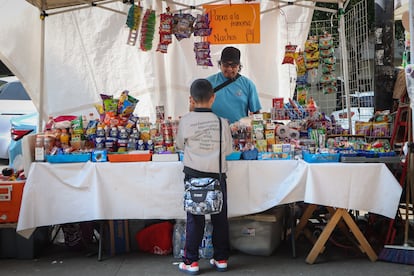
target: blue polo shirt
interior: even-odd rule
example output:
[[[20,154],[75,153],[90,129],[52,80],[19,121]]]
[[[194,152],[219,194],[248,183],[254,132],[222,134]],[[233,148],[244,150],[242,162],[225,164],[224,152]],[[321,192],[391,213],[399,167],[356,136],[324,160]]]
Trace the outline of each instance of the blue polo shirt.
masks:
[[[238,79],[216,92],[216,97],[211,110],[218,116],[228,119],[230,123],[234,123],[244,117],[248,116],[249,112],[256,112],[260,110],[261,106],[255,84],[245,76],[241,75]],[[219,73],[206,77],[210,82],[214,88],[228,80],[220,71]]]

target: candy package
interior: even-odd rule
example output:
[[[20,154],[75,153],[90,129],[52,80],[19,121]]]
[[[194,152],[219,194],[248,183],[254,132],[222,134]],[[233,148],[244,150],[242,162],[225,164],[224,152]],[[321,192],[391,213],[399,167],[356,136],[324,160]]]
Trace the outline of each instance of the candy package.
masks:
[[[194,26],[194,36],[208,36],[210,35],[212,30],[210,27],[210,22],[208,14],[198,14]]]
[[[179,41],[185,38],[189,38],[193,32],[193,25],[196,18],[190,14],[186,14],[180,13],[179,14],[175,14],[173,17],[173,32],[177,39]]]
[[[122,105],[119,111],[119,115],[122,117],[129,118],[129,117],[134,111],[136,106],[139,101],[139,100],[135,98],[130,95],[129,94],[125,100],[124,100]]]
[[[152,43],[154,35],[155,29],[156,18],[155,11],[151,9],[147,9],[143,17],[142,21],[141,32],[140,45],[140,49],[144,51],[148,51],[152,49]]]
[[[372,124],[372,122],[363,122],[357,121],[359,122],[355,122],[355,133],[356,135],[360,135],[369,136],[371,132]]]
[[[82,116],[78,116],[77,118],[71,121],[71,127],[73,131],[73,134],[83,134],[83,123]]]
[[[211,60],[210,51],[210,44],[208,41],[204,41],[202,42],[195,42],[194,45],[194,51],[197,64],[197,65],[202,66],[213,66],[213,64]]]
[[[130,29],[128,40],[128,45],[134,46],[136,44],[137,36],[137,31],[138,31],[141,20],[140,19],[142,11],[142,7],[135,5],[131,5],[131,6],[128,12],[126,24]]]
[[[114,112],[112,113],[117,114],[118,108],[118,99],[108,98],[103,100],[103,104],[105,112]]]
[[[371,136],[382,137],[390,135],[390,126],[388,122],[376,122],[372,123],[372,129]]]

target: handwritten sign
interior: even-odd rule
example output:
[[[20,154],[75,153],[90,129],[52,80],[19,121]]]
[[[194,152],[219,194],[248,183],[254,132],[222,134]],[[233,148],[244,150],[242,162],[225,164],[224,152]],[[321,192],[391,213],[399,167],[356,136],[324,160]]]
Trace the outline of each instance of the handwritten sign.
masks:
[[[260,43],[260,6],[259,2],[254,4],[237,4],[215,5],[203,5],[203,7],[208,14],[212,31],[211,35],[206,38],[212,44],[249,44]]]

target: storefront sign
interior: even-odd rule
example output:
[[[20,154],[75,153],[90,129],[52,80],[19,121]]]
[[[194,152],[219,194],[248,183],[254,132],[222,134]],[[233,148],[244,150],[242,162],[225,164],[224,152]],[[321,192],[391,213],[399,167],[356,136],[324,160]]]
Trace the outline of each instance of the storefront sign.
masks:
[[[203,7],[209,15],[212,31],[211,35],[206,39],[212,44],[249,44],[260,43],[260,6],[259,2],[254,4],[237,4],[215,5],[203,5]]]

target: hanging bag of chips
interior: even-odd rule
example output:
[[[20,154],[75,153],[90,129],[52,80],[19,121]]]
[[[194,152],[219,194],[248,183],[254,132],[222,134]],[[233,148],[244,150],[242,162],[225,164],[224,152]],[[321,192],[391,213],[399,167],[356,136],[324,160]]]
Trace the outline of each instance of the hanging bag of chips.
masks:
[[[302,51],[298,51],[300,52],[295,53],[295,60],[297,76],[299,77],[304,75],[306,72],[305,61],[304,56],[304,52]]]
[[[321,60],[320,58],[321,68],[322,74],[320,78],[320,82],[322,85],[322,90],[324,94],[332,94],[337,92],[337,86],[335,70],[336,63],[336,59],[334,55],[334,45],[332,35],[326,32],[319,39],[318,45],[320,49],[320,54]]]
[[[197,65],[202,66],[213,66],[211,59],[210,52],[210,43],[207,41],[200,42],[194,42],[194,51]],[[209,36],[211,33],[210,22],[208,14],[199,14],[196,18],[194,25],[194,36],[203,37]]]
[[[173,17],[173,32],[177,39],[179,41],[185,38],[190,38],[192,33],[193,33],[193,25],[196,18],[190,14],[186,14],[178,13],[180,14],[175,14]]]
[[[295,54],[295,50],[296,52],[297,45],[293,45],[289,44],[285,46],[285,52],[284,57],[282,63],[283,64],[294,64]]]
[[[169,12],[169,8],[167,8],[167,12],[160,15],[159,37],[160,38],[159,43],[156,50],[162,53],[167,53],[167,49],[169,44],[172,43],[172,35],[173,21],[173,17],[171,13]]]
[[[317,69],[319,65],[319,50],[317,37],[313,36],[311,36],[306,40],[305,45],[305,66],[307,70]]]

